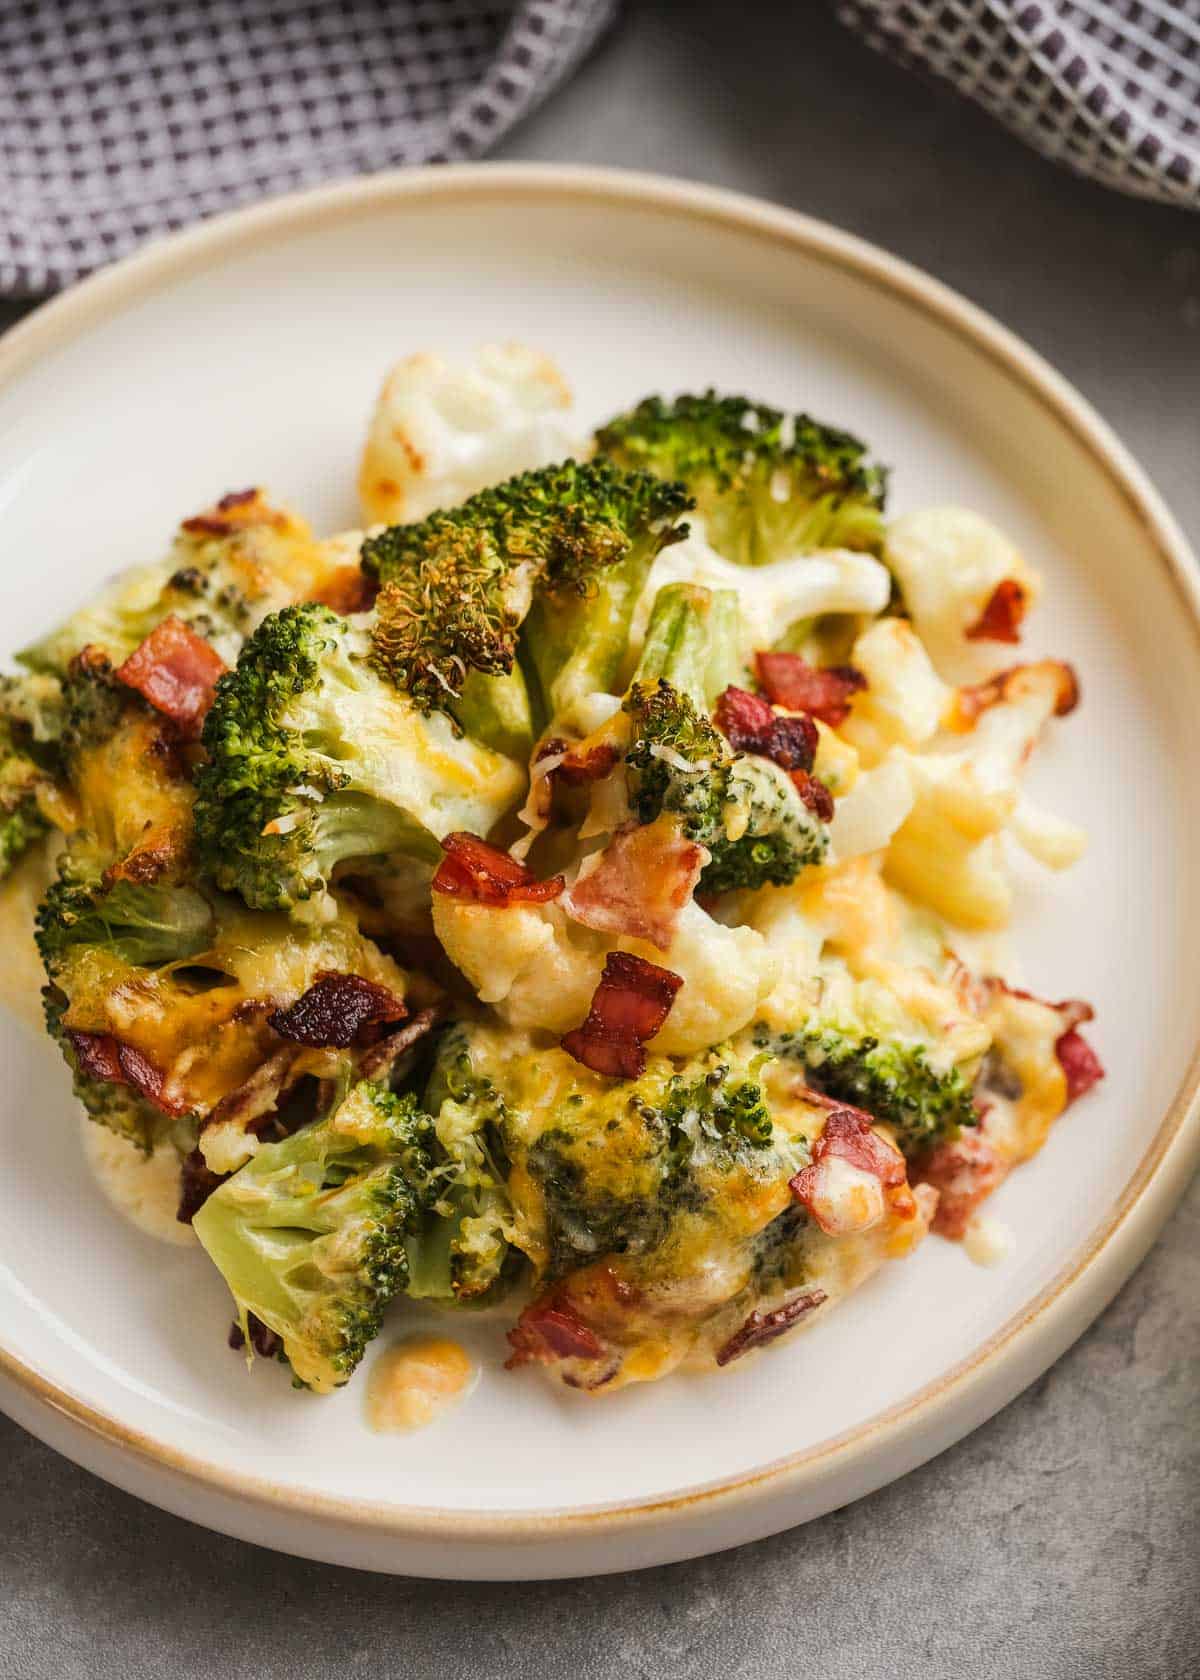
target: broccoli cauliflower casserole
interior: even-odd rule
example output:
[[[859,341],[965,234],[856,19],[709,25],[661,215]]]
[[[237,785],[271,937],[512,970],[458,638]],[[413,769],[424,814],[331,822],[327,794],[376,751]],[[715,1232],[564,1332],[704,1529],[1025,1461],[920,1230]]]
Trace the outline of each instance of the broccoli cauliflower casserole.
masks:
[[[1041,583],[1011,543],[980,516],[950,506],[885,518],[886,473],[853,435],[737,395],[650,397],[580,439],[563,375],[543,354],[504,345],[461,367],[422,353],[390,372],[371,420],[358,483],[366,530],[323,538],[260,490],[234,491],[182,523],[165,558],[123,579],[19,657],[19,672],[0,680],[0,868],[14,883],[50,873],[36,916],[46,1022],[108,1152],[178,1181],[178,1213],[232,1292],[232,1345],[288,1362],[297,1384],[323,1394],[348,1381],[387,1313],[409,1301],[507,1314],[510,1365],[601,1394],[687,1366],[723,1366],[819,1318],[882,1264],[908,1255],[931,1232],[961,1240],[1004,1175],[1038,1151],[1053,1121],[1102,1076],[1080,1001],[1048,1002],[1000,977],[989,941],[1013,910],[1012,847],[1055,870],[1078,859],[1083,835],[1021,792],[1022,771],[1039,742],[1079,701],[1069,665],[1019,656],[1018,642]]]

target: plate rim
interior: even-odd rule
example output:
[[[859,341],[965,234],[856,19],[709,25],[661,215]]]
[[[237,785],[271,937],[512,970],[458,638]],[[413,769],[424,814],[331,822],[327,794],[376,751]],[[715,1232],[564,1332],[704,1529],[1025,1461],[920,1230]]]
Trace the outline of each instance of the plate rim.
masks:
[[[54,1381],[6,1347],[0,1327],[0,1375],[35,1407],[90,1435],[96,1446],[220,1497],[267,1512],[341,1524],[398,1540],[480,1542],[546,1541],[674,1524],[703,1510],[716,1517],[738,1503],[797,1500],[803,1491],[859,1462],[857,1497],[891,1479],[885,1458],[907,1470],[931,1458],[991,1416],[1045,1370],[1099,1314],[1144,1257],[1200,1163],[1200,1050],[1198,1044],[1179,1088],[1119,1197],[1051,1281],[980,1347],[904,1400],[854,1429],[755,1469],[657,1497],[541,1510],[447,1510],[300,1489],[216,1465],[128,1425]],[[151,243],[42,305],[0,339],[0,389],[49,353],[85,335],[106,314],[271,240],[410,203],[524,196],[541,201],[649,207],[762,239],[844,270],[922,313],[984,356],[1050,413],[1122,496],[1169,574],[1200,659],[1200,566],[1180,526],[1141,467],[1090,403],[1036,351],[979,307],[907,261],[823,221],[741,192],[647,172],[570,164],[488,162],[387,171],[272,199],[226,213]]]

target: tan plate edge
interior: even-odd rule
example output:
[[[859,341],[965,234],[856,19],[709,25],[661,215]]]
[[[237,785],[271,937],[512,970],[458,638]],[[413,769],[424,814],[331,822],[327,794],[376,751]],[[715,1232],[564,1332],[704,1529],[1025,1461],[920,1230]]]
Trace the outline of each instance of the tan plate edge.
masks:
[[[999,323],[950,289],[866,242],[812,219],[737,193],[635,172],[538,164],[481,164],[395,172],[320,188],[230,213],[150,246],[45,305],[0,340],[0,385],[113,310],[280,234],[371,214],[379,205],[464,198],[562,200],[654,208],[759,237],[834,264],[909,304],[972,345],[1051,413],[1070,438],[1096,462],[1150,535],[1200,647],[1200,570],[1182,532],[1147,478],[1105,423],[1059,374]],[[531,1542],[647,1522],[799,1485],[843,1461],[866,1441],[900,1448],[921,1423],[977,1389],[987,1414],[1008,1400],[982,1394],[1006,1351],[1013,1357],[1036,1328],[1054,1351],[1039,1372],[1080,1333],[1139,1264],[1200,1162],[1200,1046],[1174,1099],[1116,1205],[1051,1283],[970,1358],[868,1424],[745,1475],[690,1488],[673,1497],[568,1510],[452,1512],[300,1492],[269,1480],[222,1471],[121,1424],[0,1347],[0,1371],[35,1401],[122,1451],[182,1479],[256,1506],[340,1521],[396,1538]]]

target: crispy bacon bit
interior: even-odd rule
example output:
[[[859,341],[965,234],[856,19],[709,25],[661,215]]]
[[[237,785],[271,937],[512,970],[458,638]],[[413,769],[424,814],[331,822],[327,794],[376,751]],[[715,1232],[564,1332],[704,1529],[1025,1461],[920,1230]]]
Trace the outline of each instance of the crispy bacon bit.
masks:
[[[1085,1094],[1105,1076],[1103,1067],[1094,1050],[1076,1029],[1072,1028],[1059,1037],[1055,1046],[1055,1053],[1066,1078],[1068,1104]]]
[[[812,1157],[814,1164],[829,1156],[836,1156],[877,1177],[884,1186],[890,1188],[906,1182],[906,1169],[903,1156],[875,1132],[869,1114],[852,1107],[841,1105],[830,1112],[823,1133],[813,1146]]]
[[[378,580],[368,576],[358,565],[348,564],[334,569],[314,592],[311,599],[344,616],[366,611],[373,605],[379,590]]]
[[[1027,609],[1026,589],[1016,579],[1003,579],[994,589],[977,621],[964,632],[968,640],[987,640],[1014,644],[1020,641],[1020,626]]]
[[[600,1339],[578,1316],[565,1296],[553,1295],[527,1307],[507,1335],[513,1351],[506,1362],[506,1369],[514,1369],[531,1362],[552,1364],[562,1359],[597,1359],[606,1351]]]
[[[356,974],[327,972],[322,974],[289,1008],[275,1011],[268,1017],[270,1026],[284,1038],[311,1047],[347,1048],[363,1041],[364,1030],[375,1024],[405,1020],[408,1013],[405,1003],[387,988]]]
[[[791,772],[791,779],[806,807],[820,820],[827,823],[833,820],[835,810],[833,797],[829,789],[821,780],[805,770],[798,769]]]
[[[439,1010],[433,1006],[421,1011],[395,1032],[386,1036],[368,1050],[358,1063],[358,1076],[363,1079],[378,1080],[390,1072],[397,1060],[430,1031],[438,1017]]]
[[[757,1309],[752,1311],[744,1323],[716,1354],[715,1358],[717,1366],[724,1366],[751,1350],[765,1345],[775,1340],[825,1302],[827,1298],[826,1292],[818,1287],[801,1292],[785,1301],[778,1307],[765,1313]]]
[[[620,755],[615,743],[601,741],[593,744],[584,750],[558,742],[558,749],[564,753],[561,762],[549,773],[570,786],[580,786],[603,779],[612,770]]]
[[[196,737],[213,700],[216,682],[227,668],[213,647],[172,614],[159,624],[115,673],[119,681],[140,692],[154,708],[172,720],[186,736]]]
[[[994,704],[1019,700],[1024,691],[1047,680],[1055,685],[1054,716],[1065,717],[1077,707],[1080,697],[1079,683],[1073,667],[1064,661],[1046,660],[1009,667],[983,683],[960,688],[955,695],[951,726],[966,729],[972,728],[982,714]]]
[[[80,1069],[87,1076],[100,1081],[130,1086],[161,1112],[173,1118],[188,1113],[188,1104],[164,1095],[165,1076],[142,1052],[108,1034],[96,1034],[68,1029],[67,1034]]]
[[[874,1131],[869,1115],[853,1107],[837,1106],[830,1111],[823,1132],[813,1145],[811,1162],[790,1180],[789,1187],[796,1201],[802,1204],[821,1229],[831,1235],[841,1235],[864,1229],[876,1222],[884,1210],[882,1198],[860,1194],[847,1201],[844,1187],[838,1185],[833,1160],[842,1160],[851,1167],[876,1179],[882,1191],[897,1191],[908,1183],[905,1158]],[[892,1210],[906,1216],[913,1210],[897,1205]]]
[[[645,940],[664,952],[671,944],[678,915],[692,896],[708,856],[703,848],[684,837],[670,819],[639,827],[634,823],[617,832],[591,869],[581,875],[562,897],[563,908],[577,921],[594,929]]]
[[[1009,1167],[995,1146],[980,1129],[965,1130],[956,1138],[941,1144],[913,1164],[914,1181],[932,1186],[940,1193],[932,1224],[933,1231],[952,1240],[961,1240],[980,1204],[994,1191],[1007,1175]]]
[[[714,713],[714,721],[736,751],[745,751],[769,758],[787,772],[811,772],[818,744],[818,732],[812,718],[804,715],[782,716],[775,713],[767,700],[731,685],[718,699]]]
[[[756,673],[760,684],[772,702],[790,711],[805,712],[836,729],[848,715],[852,696],[868,687],[865,676],[850,665],[820,669],[812,666],[798,654],[785,652],[758,652],[756,656]]]
[[[269,1359],[278,1358],[283,1346],[282,1338],[252,1313],[247,1313],[247,1320],[251,1347],[258,1356]],[[245,1347],[245,1337],[239,1323],[235,1320],[231,1325],[228,1337],[228,1346],[236,1352]]]
[[[189,1224],[211,1194],[224,1180],[225,1175],[218,1174],[209,1169],[199,1149],[193,1149],[182,1161],[180,1172],[180,1196],[176,1216],[178,1222]]]
[[[458,832],[446,836],[441,843],[445,855],[432,881],[433,890],[466,902],[502,908],[516,902],[540,903],[556,898],[563,890],[565,883],[561,874],[540,882],[532,872],[509,855],[470,833]]]
[[[662,1028],[683,980],[677,975],[632,954],[614,951],[607,956],[603,973],[584,1023],[563,1036],[562,1047],[570,1055],[594,1071],[616,1078],[635,1079],[646,1070],[645,1044]]]

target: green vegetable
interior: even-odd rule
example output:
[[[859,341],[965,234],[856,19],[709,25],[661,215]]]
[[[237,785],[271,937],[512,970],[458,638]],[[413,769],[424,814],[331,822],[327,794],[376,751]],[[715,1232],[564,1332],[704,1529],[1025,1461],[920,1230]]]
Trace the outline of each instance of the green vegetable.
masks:
[[[752,566],[822,548],[842,547],[879,553],[887,474],[865,460],[865,446],[856,438],[802,415],[791,415],[740,396],[722,397],[710,390],[701,395],[683,395],[671,401],[652,396],[599,429],[596,441],[601,452],[627,467],[644,469],[669,480],[681,480],[694,496],[712,546],[731,561]]]
[[[49,975],[56,976],[71,953],[79,946],[101,947],[124,963],[147,967],[182,961],[209,948],[214,932],[213,910],[207,899],[192,886],[143,884],[119,880],[106,890],[96,878],[79,877],[69,856],[60,867],[60,878],[52,884],[37,911],[36,930],[37,945]]]
[[[366,1081],[357,1083],[331,1114],[280,1142],[266,1145],[211,1194],[193,1220],[193,1229],[232,1291],[244,1336],[250,1313],[282,1338],[284,1352],[298,1382],[322,1394],[346,1383],[380,1328],[384,1307],[404,1288],[408,1275],[406,1240],[428,1200],[432,1122],[413,1100]]]
[[[700,891],[712,893],[791,882],[803,867],[822,861],[828,847],[827,829],[806,807],[787,774],[759,755],[735,754],[703,709],[728,666],[730,648],[736,638],[736,617],[721,596],[693,586],[675,583],[659,591],[652,609],[643,656],[623,708],[632,720],[632,741],[625,755],[632,809],[640,823],[652,822],[665,811],[681,816],[686,836],[707,848],[712,855],[701,879]]]
[[[63,1024],[67,1001],[65,994],[53,984],[43,989],[44,1013],[48,1034],[59,1047],[72,1074],[73,1092],[90,1119],[123,1138],[145,1153],[151,1152],[158,1143],[175,1138],[181,1128],[181,1123],[162,1113],[130,1086],[96,1079],[82,1071]]]
[[[511,1245],[512,1211],[506,1180],[509,1165],[503,1138],[506,1107],[489,1079],[472,1071],[462,1028],[452,1026],[442,1037],[424,1102],[436,1117],[432,1172],[433,1199],[422,1221],[408,1239],[409,1279],[407,1290],[410,1297],[464,1303],[496,1298],[513,1270]]]
[[[480,743],[462,737],[443,714],[426,715],[373,667],[368,630],[354,627],[322,605],[288,606],[265,621],[242,650],[236,670],[222,677],[202,735],[209,761],[197,772],[196,836],[203,863],[221,887],[237,891],[255,908],[292,908],[325,889],[337,864],[391,852],[436,861],[441,837],[455,829],[485,833],[521,796],[524,779],[520,767]]]
[[[952,1059],[953,1052],[926,1029],[903,1016],[895,1002],[868,982],[853,983],[833,976],[823,984],[821,1004],[796,1030],[780,1033],[758,1026],[753,1035],[758,1046],[803,1064],[806,1082],[818,1091],[859,1108],[895,1128],[898,1145],[907,1156],[920,1153],[978,1123],[972,1092],[979,1058],[960,1063]]]

